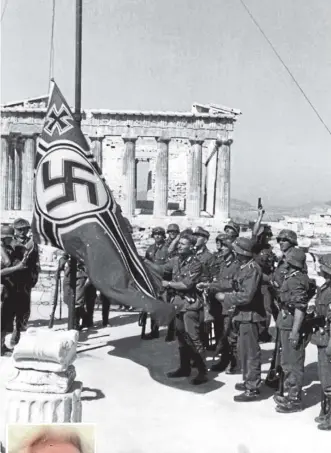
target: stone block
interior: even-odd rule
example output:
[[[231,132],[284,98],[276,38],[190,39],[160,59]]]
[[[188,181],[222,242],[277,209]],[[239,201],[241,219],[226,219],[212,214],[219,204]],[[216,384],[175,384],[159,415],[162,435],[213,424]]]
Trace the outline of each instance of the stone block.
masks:
[[[82,382],[75,381],[70,391],[64,394],[35,393],[31,392],[23,392],[8,390],[6,392],[6,423],[22,423],[20,424],[32,423],[36,424],[43,423],[80,423],[82,420],[82,409],[81,398]]]
[[[55,331],[47,329],[37,329],[31,328],[27,330],[24,340],[20,342],[15,346],[12,357],[16,368],[23,369],[31,369],[43,371],[63,372],[72,364],[76,357],[78,338],[78,333],[76,330],[64,331]]]

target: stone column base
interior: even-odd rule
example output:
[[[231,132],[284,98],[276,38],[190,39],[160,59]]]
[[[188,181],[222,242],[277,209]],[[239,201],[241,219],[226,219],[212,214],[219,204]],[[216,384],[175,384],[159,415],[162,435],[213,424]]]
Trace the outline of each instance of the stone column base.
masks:
[[[6,391],[6,423],[32,423],[37,424],[42,423],[46,424],[53,423],[80,423],[82,420],[82,407],[81,398],[82,382],[75,381],[70,391],[64,394],[37,393],[13,391],[9,390]]]

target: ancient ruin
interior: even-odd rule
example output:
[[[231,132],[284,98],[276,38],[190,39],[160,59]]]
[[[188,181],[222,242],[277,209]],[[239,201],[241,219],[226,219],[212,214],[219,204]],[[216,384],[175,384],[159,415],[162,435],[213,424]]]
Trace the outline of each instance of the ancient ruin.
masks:
[[[175,211],[181,211],[188,219],[197,220],[202,213],[219,221],[226,221],[230,216],[230,164],[234,125],[241,111],[220,106],[193,104],[191,112],[154,112],[97,110],[83,110],[82,129],[110,187],[113,192],[125,215],[130,218],[142,212],[152,214],[154,218],[164,218]],[[20,215],[31,217],[33,202],[33,172],[37,138],[41,131],[46,109],[47,95],[39,98],[3,105],[1,111],[1,142],[1,181],[5,182],[1,194],[1,209],[4,222]]]

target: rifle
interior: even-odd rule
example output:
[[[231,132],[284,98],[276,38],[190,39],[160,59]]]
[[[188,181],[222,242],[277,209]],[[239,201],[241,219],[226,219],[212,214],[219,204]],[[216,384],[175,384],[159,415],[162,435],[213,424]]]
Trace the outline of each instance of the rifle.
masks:
[[[56,308],[57,308],[58,296],[60,281],[61,270],[59,266],[55,274],[55,286],[53,298],[52,307],[52,311],[48,327],[49,329],[53,328],[55,316]]]
[[[265,380],[265,384],[269,387],[275,389],[279,389],[281,395],[283,395],[284,375],[283,370],[280,364],[281,346],[280,335],[280,331],[277,327],[276,334],[275,345],[269,370],[267,376]]]

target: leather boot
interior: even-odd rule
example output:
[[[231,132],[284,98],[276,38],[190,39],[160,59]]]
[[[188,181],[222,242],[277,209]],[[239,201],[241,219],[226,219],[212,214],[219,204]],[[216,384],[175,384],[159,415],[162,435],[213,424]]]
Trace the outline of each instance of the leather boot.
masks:
[[[327,404],[327,410],[324,421],[320,424],[318,425],[318,429],[321,430],[331,431],[331,397],[326,396]]]
[[[108,326],[109,322],[109,317],[110,303],[109,299],[102,295],[100,295],[101,302],[102,306],[102,326],[104,327]]]
[[[86,313],[85,326],[83,327],[89,327],[87,328],[93,327],[93,319],[95,304],[95,298],[91,297],[91,298],[86,300]]]
[[[319,416],[315,417],[314,421],[317,423],[322,423],[325,421],[327,414],[329,410],[329,406],[330,404],[328,399],[324,393],[323,389],[322,391],[321,389],[321,407],[320,411]]]
[[[167,373],[167,377],[172,378],[186,377],[190,376],[191,373],[190,358],[185,348],[179,348],[179,352],[180,364],[179,368],[173,371]]]
[[[159,338],[159,327],[153,319],[151,319],[151,332],[148,334],[144,336],[145,341],[146,340],[149,340],[157,338]]]
[[[260,393],[258,389],[251,390],[247,389],[244,392],[238,395],[234,396],[234,401],[239,402],[248,402],[255,401],[260,398],[259,397]]]
[[[212,365],[210,368],[211,371],[222,372],[224,372],[229,364],[229,360],[230,360],[228,355],[229,354],[223,353],[220,360]]]
[[[238,367],[238,362],[236,357],[235,355],[231,355],[230,358],[230,362],[227,367],[225,371],[225,373],[229,375],[232,374],[236,374],[241,372],[239,365]]]
[[[196,353],[194,359],[196,366],[197,366],[198,372],[197,376],[192,379],[191,382],[192,385],[199,385],[204,383],[208,381],[207,370],[207,368],[205,360],[203,355],[203,351]]]
[[[171,342],[175,341],[175,320],[172,320],[168,326],[167,333],[165,339],[166,342]]]
[[[76,330],[80,330],[85,327],[86,319],[86,312],[84,307],[82,306],[78,306],[80,307],[75,307],[75,311],[74,328]]]
[[[284,402],[279,402],[277,406],[276,407],[276,411],[280,413],[288,413],[299,412],[303,410],[302,401],[300,396],[295,397],[287,396],[289,397],[285,398]]]

